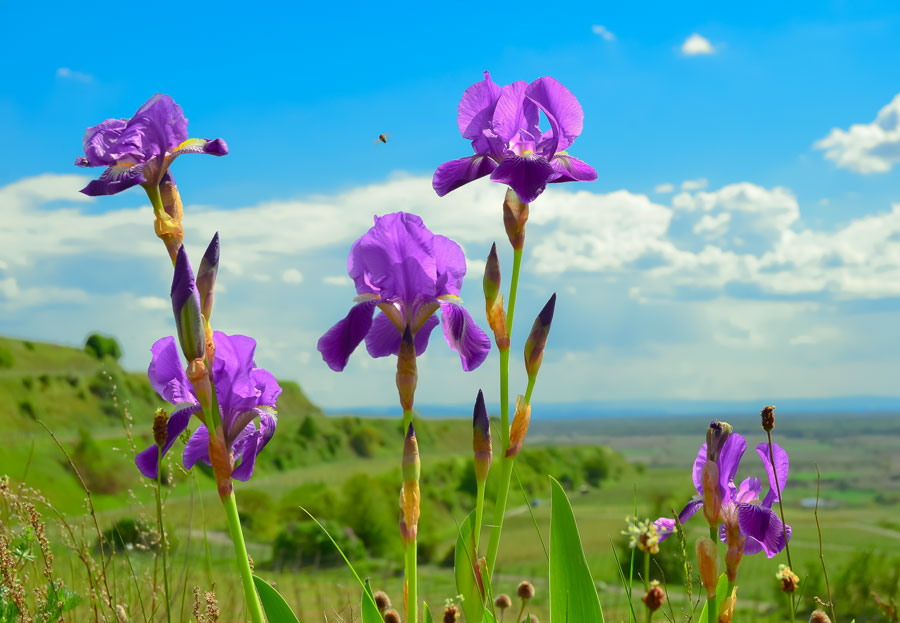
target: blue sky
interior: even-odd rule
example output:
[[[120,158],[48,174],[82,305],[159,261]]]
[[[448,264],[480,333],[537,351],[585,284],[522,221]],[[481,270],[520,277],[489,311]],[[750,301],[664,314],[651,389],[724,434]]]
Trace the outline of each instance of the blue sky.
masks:
[[[0,333],[78,343],[88,331],[105,328],[121,337],[129,367],[143,368],[149,343],[172,329],[164,306],[169,275],[144,196],[139,190],[88,202],[76,194],[86,172],[72,167],[85,128],[106,118],[130,116],[153,92],[170,93],[185,110],[193,136],[226,138],[232,152],[225,158],[181,158],[174,171],[187,208],[188,250],[198,254],[216,229],[223,232],[223,292],[217,299],[217,328],[259,337],[258,362],[302,383],[317,402],[330,407],[394,403],[389,361],[372,362],[360,351],[342,376],[328,371],[315,352],[315,339],[345,312],[353,295],[344,271],[348,245],[368,228],[372,214],[401,209],[418,212],[432,229],[459,239],[475,274],[462,293],[480,320],[480,264],[493,240],[503,238],[499,209],[504,189],[483,179],[439,201],[430,189],[429,177],[438,163],[470,153],[455,124],[457,99],[487,68],[499,84],[551,74],[577,95],[585,111],[585,130],[570,151],[598,168],[597,183],[553,187],[533,205],[518,328],[524,334],[546,297],[557,289],[561,303],[541,384],[547,400],[759,398],[897,393],[894,382],[900,372],[894,327],[900,289],[900,175],[900,81],[900,10],[890,2],[756,3],[751,7],[718,3],[570,4],[557,14],[537,3],[473,13],[418,3],[399,8],[201,3],[142,17],[135,11],[111,16],[107,3],[42,5],[0,2],[0,38],[17,54],[0,62]],[[435,339],[420,369],[420,401],[438,403],[494,384],[496,360],[466,376],[445,346]],[[387,146],[372,143],[381,131],[392,134]]]

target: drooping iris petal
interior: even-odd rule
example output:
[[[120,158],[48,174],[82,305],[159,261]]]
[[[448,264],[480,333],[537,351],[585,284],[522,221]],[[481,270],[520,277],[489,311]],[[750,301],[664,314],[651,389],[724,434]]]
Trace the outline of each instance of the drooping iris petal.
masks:
[[[163,398],[173,404],[188,402],[196,403],[197,401],[185,373],[174,338],[170,336],[156,341],[151,348],[152,357],[148,372],[148,378],[154,390]]]
[[[750,536],[746,536],[744,555],[753,555],[763,551],[763,547],[761,543],[756,539]],[[723,537],[721,540],[725,540]]]
[[[167,436],[166,441],[162,449],[162,457],[166,454],[180,434],[187,428],[191,417],[200,407],[196,404],[186,404],[173,412],[166,423]],[[159,451],[158,447],[155,443],[135,456],[135,462],[140,472],[147,478],[157,479],[158,475]]]
[[[432,184],[434,189],[438,196],[444,196],[450,192],[468,183],[491,173],[496,169],[497,163],[488,156],[477,154],[472,156],[449,161],[442,164],[434,172]]]
[[[485,71],[483,80],[472,85],[466,89],[458,105],[458,126],[462,136],[469,139],[475,139],[481,136],[484,130],[490,129],[492,116],[501,92],[501,87],[491,80],[489,72]]]
[[[582,132],[584,115],[581,105],[571,92],[553,77],[542,77],[529,84],[525,92],[525,97],[534,102],[548,117],[554,117],[557,134],[557,142],[553,153],[567,149]]]
[[[433,298],[436,270],[433,254],[433,235],[423,224],[421,218],[413,214],[399,212],[375,218],[375,225],[352,246],[348,263],[348,272],[356,285],[358,293],[375,293],[386,299],[397,298],[410,305],[418,298]]]
[[[699,495],[703,495],[702,473],[703,467],[707,460],[707,444],[705,443],[701,445],[692,467],[692,478],[695,488]]]
[[[778,515],[770,509],[754,504],[740,504],[738,511],[738,522],[742,534],[755,539],[760,543],[768,558],[772,558],[785,547],[784,530],[782,522]],[[788,540],[790,537],[790,527],[787,527]]]
[[[337,323],[318,340],[317,349],[322,355],[324,360],[332,370],[341,371],[347,364],[350,355],[363,340],[372,326],[372,318],[376,302],[375,299],[359,303],[352,308],[345,318]]]
[[[240,459],[240,463],[233,471],[231,475],[234,479],[246,482],[251,476],[254,468],[257,455],[259,450],[258,445],[260,437],[260,432],[253,427],[247,427],[248,433],[240,438],[235,444],[234,449],[235,459]]]
[[[557,183],[573,181],[589,182],[597,180],[597,173],[595,169],[586,163],[565,153],[558,153],[549,161],[554,170],[555,174],[549,183]]]
[[[459,295],[464,277],[467,271],[465,256],[460,246],[452,240],[443,236],[435,235],[433,242],[433,251],[435,260],[437,280],[435,286],[435,297],[450,295]]]
[[[772,463],[769,456],[769,447],[768,443],[761,443],[755,448],[762,461],[768,477],[770,488],[763,501],[762,505],[770,508],[779,498],[778,491],[783,492],[786,485],[790,464],[788,454],[781,447],[774,443],[772,446],[772,453],[775,459],[774,472]],[[777,491],[776,488],[776,472],[777,474]]]
[[[504,158],[500,164],[491,175],[492,181],[503,183],[511,187],[517,193],[522,203],[531,203],[541,194],[554,174],[554,169],[544,157],[526,157],[511,155]]]
[[[176,147],[176,148],[170,155],[171,160],[182,154],[195,153],[220,156],[228,155],[228,147],[225,141],[221,138],[217,138],[212,140],[208,139],[192,138],[184,141]]]
[[[111,166],[105,170],[97,180],[92,180],[80,192],[89,196],[97,196],[112,195],[147,181],[144,175],[144,163],[135,164],[128,162]]]
[[[490,339],[475,323],[470,314],[461,306],[451,303],[441,301],[442,326],[445,338],[452,349],[460,354],[463,371],[474,370],[485,360],[490,350]]]
[[[367,351],[374,359],[398,354],[402,336],[398,329],[385,314],[379,313],[375,318],[369,331],[365,338]],[[417,331],[414,337],[414,344],[416,352],[416,356],[420,356],[425,352],[431,332],[438,324],[438,319],[433,315],[424,321],[422,328]]]
[[[521,131],[533,132],[538,129],[539,119],[539,108],[530,100],[526,99],[525,93],[529,83],[518,81],[502,87],[501,92],[494,111],[492,128],[494,133],[508,143]]]
[[[703,498],[696,497],[691,499],[683,509],[679,512],[678,520],[682,525],[688,521],[703,505]],[[660,541],[664,540],[674,532],[676,527],[674,518],[664,518],[659,519],[654,522],[660,535]]]
[[[183,454],[183,464],[186,469],[190,469],[199,461],[209,466],[211,463],[209,457],[209,435],[208,430],[205,425],[201,424],[189,439],[185,446]]]

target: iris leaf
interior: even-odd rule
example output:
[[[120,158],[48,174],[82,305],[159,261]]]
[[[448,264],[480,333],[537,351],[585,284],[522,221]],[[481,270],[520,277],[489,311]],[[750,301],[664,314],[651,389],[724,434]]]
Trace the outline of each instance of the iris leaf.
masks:
[[[551,477],[551,512],[549,582],[550,606],[550,621],[570,623],[603,623],[604,619],[597,591],[586,560],[574,515],[571,506],[561,485]]]
[[[269,623],[299,623],[298,619],[290,607],[280,593],[263,579],[254,575],[253,580],[268,622]]]
[[[724,573],[719,576],[716,588],[716,600],[717,608],[727,596],[727,587],[728,583],[726,574]],[[699,618],[697,622],[702,622],[707,620],[708,612],[708,601],[704,601],[704,605]]]
[[[474,512],[471,512],[460,525],[455,552],[455,561],[454,565],[457,591],[463,598],[461,605],[467,623],[480,623],[483,617],[484,609],[482,595],[476,579],[475,566],[477,559],[474,541]]]

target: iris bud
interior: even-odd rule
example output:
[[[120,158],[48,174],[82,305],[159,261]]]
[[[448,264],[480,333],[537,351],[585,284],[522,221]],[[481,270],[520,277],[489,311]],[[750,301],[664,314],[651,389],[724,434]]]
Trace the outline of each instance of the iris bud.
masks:
[[[501,275],[499,259],[497,254],[496,243],[493,243],[489,256],[486,262],[485,270],[483,280],[483,288],[486,304],[488,308],[492,307],[497,298],[501,284]]]
[[[555,308],[556,294],[554,293],[539,314],[534,323],[525,345],[524,354],[526,370],[530,381],[536,376],[540,368]]]
[[[401,489],[400,504],[401,509],[400,526],[401,539],[405,545],[415,540],[417,535],[417,524],[420,512],[420,493],[419,486],[420,464],[417,442],[413,425],[410,423],[404,445],[402,464],[402,476],[404,481]]]
[[[726,422],[722,422],[715,420],[711,422],[707,431],[707,460],[718,462],[721,451],[732,431],[732,426]]]
[[[489,417],[486,408],[482,391],[479,390],[473,412],[473,438],[474,466],[477,483],[482,483],[486,481],[492,461],[492,447]]]
[[[715,543],[708,537],[703,537],[698,539],[695,546],[700,577],[708,598],[714,598],[716,594],[716,587],[718,579],[717,551]]]
[[[507,457],[512,457],[518,454],[523,444],[529,426],[531,410],[531,405],[526,403],[524,396],[518,395],[516,401],[516,409],[510,431],[509,446],[505,455]]]
[[[523,248],[525,239],[525,229],[529,214],[529,208],[528,204],[522,202],[514,190],[508,188],[503,205],[503,215],[504,225],[510,242],[514,250],[520,250]]]
[[[178,249],[171,292],[171,296],[179,341],[185,358],[189,361],[205,356],[206,334],[201,313],[200,297],[186,253],[183,246]]]
[[[704,465],[701,474],[701,481],[703,488],[703,507],[704,515],[711,527],[716,527],[718,524],[719,516],[722,504],[722,497],[719,482],[719,471],[717,463],[713,461],[707,461]]]
[[[217,231],[203,256],[197,275],[196,282],[200,297],[201,313],[208,323],[209,322],[213,305],[213,294],[217,271],[219,263],[219,235]]]

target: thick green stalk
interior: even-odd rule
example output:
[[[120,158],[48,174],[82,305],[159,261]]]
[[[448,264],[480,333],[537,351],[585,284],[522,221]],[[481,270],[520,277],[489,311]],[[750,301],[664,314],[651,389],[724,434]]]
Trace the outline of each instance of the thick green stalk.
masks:
[[[522,249],[514,250],[513,269],[510,288],[508,308],[506,321],[507,327],[507,331],[510,336],[512,331],[517,292],[518,281],[522,258]]]
[[[159,214],[165,212],[159,188],[157,185],[148,184],[143,186],[150,201],[155,213]]]
[[[485,492],[485,483],[477,482],[476,512],[475,519],[475,531],[474,533],[475,549],[476,560],[478,555],[480,536],[483,519],[484,502]]]
[[[406,544],[405,563],[407,586],[407,623],[415,623],[417,619],[417,540],[415,539]]]
[[[236,561],[242,582],[246,604],[253,623],[265,623],[265,618],[253,581],[246,547],[240,523],[235,497],[233,491],[227,496],[222,499],[226,514],[231,539],[234,545]]]
[[[718,619],[717,604],[717,595],[715,593],[707,599],[707,619],[708,623],[717,623]],[[718,539],[717,528],[713,526],[710,526],[710,538],[714,544],[718,544]]]
[[[402,434],[403,438],[408,434],[409,427],[412,422],[413,410],[411,409],[403,411],[403,430]]]
[[[167,556],[167,546],[164,532],[161,499],[162,469],[162,448],[158,445],[157,487],[155,491],[158,527],[160,542],[160,547],[162,551],[163,563],[164,592],[166,603],[166,619],[168,623],[171,623],[170,602]]]

